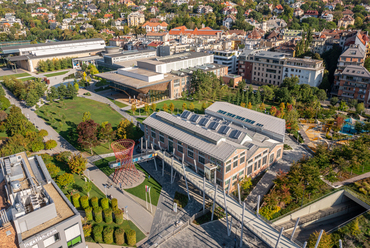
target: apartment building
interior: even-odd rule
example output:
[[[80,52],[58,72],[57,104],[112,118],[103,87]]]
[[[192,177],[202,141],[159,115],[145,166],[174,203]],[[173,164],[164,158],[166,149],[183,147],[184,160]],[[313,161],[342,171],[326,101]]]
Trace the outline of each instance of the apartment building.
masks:
[[[307,84],[313,87],[317,87],[321,84],[324,74],[324,70],[325,68],[322,60],[316,60],[309,58],[287,58],[284,63],[283,78],[296,76],[299,78],[299,84]]]
[[[358,45],[353,44],[346,50],[341,54],[338,60],[337,69],[342,71],[345,67],[349,65],[362,66],[364,65],[364,62],[366,55],[365,51],[361,49]]]
[[[10,228],[9,232],[0,237],[2,247],[39,248],[45,247],[52,248],[66,247],[81,248],[86,247],[81,220],[81,216],[78,212],[51,178],[41,156],[37,155],[28,157],[24,151],[17,154],[0,158],[1,174],[5,177],[4,182],[1,182],[1,186],[5,188],[3,197],[10,205],[1,206],[0,217],[2,226]],[[14,244],[9,243],[8,235],[15,235]],[[0,201],[1,205],[5,201]],[[10,226],[10,221],[14,223]]]
[[[138,12],[133,12],[128,15],[127,18],[128,25],[129,27],[138,26],[144,23],[145,21],[145,15],[140,11],[136,11]]]
[[[204,175],[212,182],[217,184],[229,193],[237,189],[237,183],[246,177],[254,177],[267,168],[282,157],[285,131],[285,120],[225,102],[215,102],[205,110],[205,115],[199,115],[185,110],[180,116],[175,116],[165,112],[154,113],[143,122],[145,133],[145,139],[154,146],[174,153],[176,159],[182,160],[197,173]]]
[[[214,63],[220,64],[223,65],[228,66],[228,72],[229,74],[233,74],[237,73],[238,67],[238,62],[239,52],[237,51],[213,51],[214,59]]]
[[[338,70],[334,73],[334,85],[330,96],[337,96],[340,100],[357,99],[359,103],[363,102],[366,108],[370,106],[369,98],[370,90],[369,84],[370,86],[370,73],[365,67],[361,66],[352,65],[348,65],[342,71]]]

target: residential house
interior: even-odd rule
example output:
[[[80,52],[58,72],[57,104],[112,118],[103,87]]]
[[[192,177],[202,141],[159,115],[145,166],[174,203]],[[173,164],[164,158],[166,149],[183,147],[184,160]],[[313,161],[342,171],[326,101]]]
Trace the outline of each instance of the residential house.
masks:
[[[338,21],[338,28],[342,28],[347,29],[348,26],[353,25],[354,25],[355,21],[355,19],[349,15],[347,15],[345,16]]]
[[[38,7],[36,10],[37,13],[47,13],[50,11],[46,8],[42,7]]]
[[[154,15],[156,15],[159,11],[158,7],[154,6],[153,5],[150,9],[150,12]]]
[[[234,22],[235,24],[236,18],[234,15],[228,15],[224,18],[223,22],[223,26],[224,26],[228,29],[230,29],[232,26]]]
[[[277,5],[273,11],[274,13],[278,14],[282,14],[284,11],[284,9],[282,5],[280,4],[278,5]]]
[[[298,8],[297,7],[294,11],[293,16],[298,18],[304,15],[304,11],[302,9]]]
[[[129,27],[138,26],[144,23],[145,21],[145,16],[142,12],[138,11],[137,12],[133,12],[128,15],[127,17],[128,25]]]
[[[340,55],[339,60],[338,58],[337,70],[343,71],[345,67],[350,66],[348,65],[363,66],[364,64],[365,59],[366,55],[366,52],[362,49],[361,49],[359,45],[353,44]]]
[[[230,7],[224,7],[222,10],[222,14],[225,15],[236,15],[238,11],[237,10],[236,8]]]
[[[213,8],[211,6],[205,5],[207,6],[203,5],[199,5],[197,11],[199,14],[207,14],[213,12]]]
[[[310,18],[310,17],[314,18],[318,18],[319,14],[317,10],[308,10],[300,20],[302,21],[304,18]]]
[[[146,35],[146,39],[150,41],[156,41],[167,42],[169,39],[169,33],[167,32],[158,33],[156,32],[148,32]]]
[[[342,12],[343,17],[347,17],[348,16],[353,18],[354,16],[354,14],[351,10],[347,9]]]
[[[158,32],[162,30],[163,31],[167,31],[168,24],[166,22],[158,23],[160,22],[156,22],[146,21],[142,26],[142,28],[146,29],[147,32]]]
[[[329,13],[325,12],[323,12],[321,16],[322,19],[324,19],[328,22],[334,21],[333,20],[333,15]]]

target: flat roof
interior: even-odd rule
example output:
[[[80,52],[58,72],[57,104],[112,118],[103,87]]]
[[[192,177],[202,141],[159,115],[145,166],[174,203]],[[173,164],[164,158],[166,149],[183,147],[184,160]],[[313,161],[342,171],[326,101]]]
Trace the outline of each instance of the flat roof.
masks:
[[[91,52],[97,52],[105,50],[103,49],[93,49],[95,50],[77,51],[64,53],[60,53],[44,55],[39,56],[29,55],[25,55],[8,57],[8,60],[12,62],[17,61],[28,60],[44,58],[59,56],[66,56],[71,55],[84,53]]]
[[[287,53],[274,52],[268,51],[262,51],[257,53],[256,53],[253,55],[260,57],[271,58],[275,58],[277,59],[287,57],[291,57],[291,55]]]
[[[42,186],[53,200],[55,205],[57,215],[58,216],[41,224],[29,230],[22,233],[21,234],[22,240],[24,240],[48,228],[53,226],[62,221],[74,215],[74,213],[68,205],[63,198],[58,192],[58,191],[52,183],[49,183]]]
[[[106,79],[106,80],[134,89],[139,89],[154,85],[168,82],[172,80],[174,76],[170,75],[161,80],[150,82],[145,81],[127,76],[116,73],[106,72],[107,73],[103,73],[95,74],[94,76]],[[150,73],[148,72],[153,73],[152,71],[147,72]],[[144,70],[144,69],[138,69],[140,70]],[[147,70],[145,70],[145,71],[149,71]]]
[[[2,50],[4,51],[8,50],[12,50],[26,48],[39,47],[55,45],[72,44],[83,42],[87,42],[102,41],[104,42],[104,40],[100,38],[94,38],[90,39],[74,40],[66,41],[62,41],[45,43],[33,44],[26,45],[22,45],[7,47],[3,47]]]
[[[214,55],[210,53],[196,52],[184,52],[186,53],[181,53],[168,56],[153,58],[155,59],[150,59],[142,60],[142,62],[144,62],[157,65],[162,64],[175,62],[180,61],[187,59],[189,59],[198,58],[206,56],[212,56]]]
[[[109,54],[105,54],[104,57],[112,57],[110,58],[116,57],[120,57],[132,55],[147,53],[155,52],[156,54],[156,51],[154,50],[141,50],[141,51],[125,52],[121,53]]]

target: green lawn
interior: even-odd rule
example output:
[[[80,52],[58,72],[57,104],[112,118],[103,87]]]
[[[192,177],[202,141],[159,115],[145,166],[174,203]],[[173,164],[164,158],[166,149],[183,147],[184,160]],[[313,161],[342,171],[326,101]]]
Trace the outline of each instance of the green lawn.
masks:
[[[6,77],[13,77],[17,78],[21,77],[32,76],[28,73],[24,72],[24,73],[15,74],[3,76],[0,76],[0,80],[3,80],[5,76]]]
[[[20,79],[21,81],[25,81],[37,79],[34,77],[28,77]]]
[[[136,233],[136,242],[139,242],[146,237],[144,233],[131,221],[124,220],[122,224],[117,224],[114,222],[110,223],[112,224],[107,224],[103,222],[98,224],[93,221],[89,221],[93,226],[98,225],[102,226],[104,228],[105,226],[109,226],[114,228],[115,229],[120,227],[124,229],[125,231],[125,232],[131,229],[132,231],[133,229]],[[86,241],[89,242],[95,243],[95,241],[93,239],[93,237],[85,237]],[[125,246],[127,246],[126,242],[122,245]],[[116,243],[111,243],[111,245],[116,245]],[[126,236],[125,234],[125,241],[127,241]],[[122,246],[118,246],[121,247],[123,247]]]
[[[103,122],[107,121],[112,124],[114,130],[123,118],[119,113],[106,104],[84,98],[77,97],[71,101],[71,99],[65,100],[62,103],[56,102],[50,104],[46,104],[35,112],[50,125],[61,135],[74,146],[78,147],[77,139],[78,137],[76,131],[77,126],[82,120],[83,113],[87,112],[91,112],[91,117],[96,123],[100,124]],[[108,143],[93,148],[93,152],[96,154],[103,154],[112,152]],[[134,129],[135,140],[142,136],[141,130]],[[61,120],[65,115],[65,121]],[[63,125],[60,127],[60,122]],[[48,110],[48,113],[44,112]]]
[[[122,108],[129,106],[121,102],[108,98],[108,99],[116,105],[121,108]]]
[[[45,77],[51,77],[56,76],[63,75],[69,72],[69,70],[65,71],[62,71],[48,74],[44,74]]]
[[[146,177],[143,183],[136,187],[124,190],[138,197],[143,200],[145,200],[145,185],[151,186],[151,190],[152,204],[156,206],[158,202],[162,186],[156,181],[152,178],[148,179],[149,174],[139,165],[135,164],[137,169],[145,173]],[[108,157],[95,162],[94,164],[104,173],[108,176],[112,174],[114,171],[114,169],[109,168],[108,162],[116,160],[115,159],[115,157]]]
[[[156,110],[159,111],[163,111],[163,105],[166,104],[167,104],[168,109],[171,103],[173,103],[175,107],[173,114],[182,113],[182,107],[183,103],[186,103],[187,107],[188,110],[190,103],[193,103],[195,108],[194,111],[195,112],[200,114],[204,114],[204,112],[202,109],[202,104],[206,101],[201,101],[199,104],[199,101],[179,100],[165,100],[167,101],[163,101],[156,104]],[[142,116],[146,116],[146,113],[144,113],[144,108],[140,108],[141,113],[140,113]],[[132,115],[132,111],[128,109],[127,113],[131,115]],[[139,110],[138,108],[135,113],[135,115],[139,115]],[[150,109],[149,115],[154,112]],[[210,101],[207,102],[210,103]],[[170,112],[170,110],[167,111]]]

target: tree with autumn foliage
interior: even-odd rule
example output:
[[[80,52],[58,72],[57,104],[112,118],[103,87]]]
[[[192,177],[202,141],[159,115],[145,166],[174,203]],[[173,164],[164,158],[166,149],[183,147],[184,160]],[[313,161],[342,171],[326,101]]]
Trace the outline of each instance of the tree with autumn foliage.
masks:
[[[93,148],[99,144],[98,135],[98,129],[99,125],[92,120],[91,119],[80,123],[77,127],[78,139],[77,141],[82,148],[85,149],[90,149],[91,154],[93,154],[92,148]]]
[[[341,130],[344,124],[345,120],[343,116],[337,116],[337,118],[336,118],[334,123],[332,127],[333,131],[337,132]]]
[[[80,175],[86,170],[87,160],[88,159],[84,158],[81,154],[74,154],[76,155],[72,155],[68,162],[68,165],[72,173],[75,173]]]
[[[324,231],[323,232],[318,247],[319,248],[332,248],[334,244],[333,245],[333,240],[331,234]],[[316,243],[320,233],[319,231],[316,231],[310,235],[307,245],[308,248],[312,248],[315,247]]]
[[[295,110],[291,104],[288,104],[287,106],[287,110],[284,117],[286,121],[286,128],[287,130],[296,131],[299,129],[298,123],[299,114],[296,109]]]
[[[98,129],[98,138],[100,142],[105,143],[112,141],[115,137],[115,132],[113,129],[111,124],[106,121],[101,124]]]
[[[252,105],[251,102],[249,102],[247,107],[248,109],[252,109]]]
[[[263,111],[267,108],[266,107],[264,103],[262,102],[259,107],[260,110]]]
[[[272,106],[270,110],[270,114],[273,116],[275,116],[277,110],[275,106]]]

